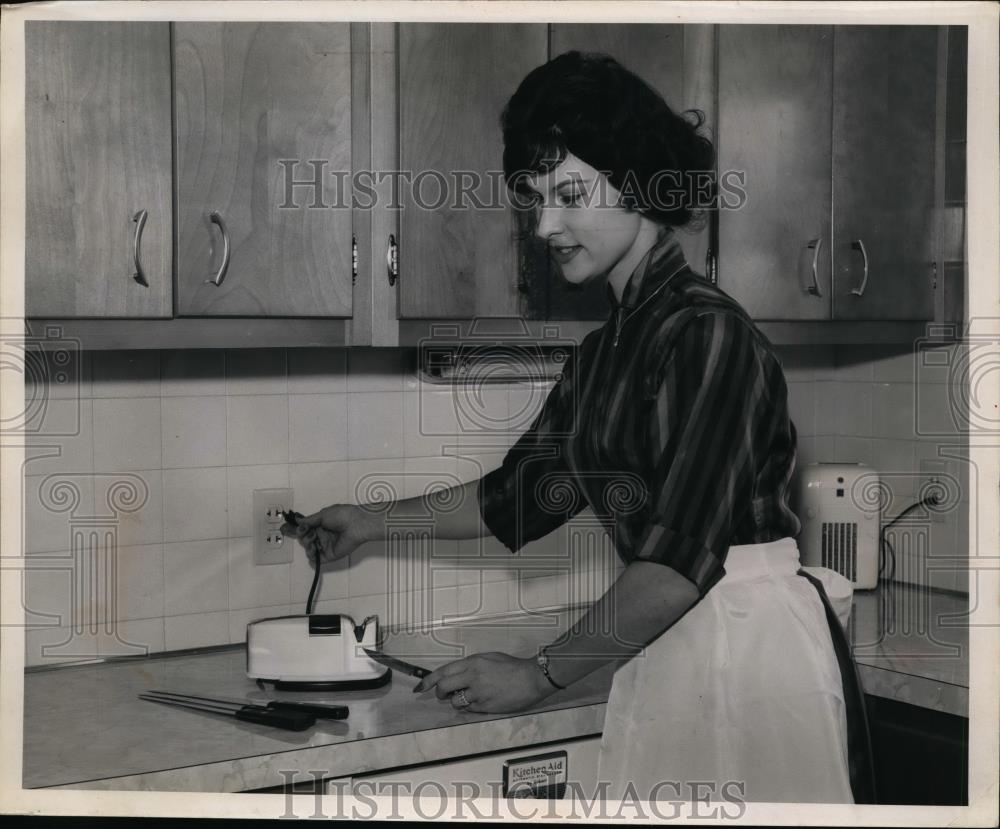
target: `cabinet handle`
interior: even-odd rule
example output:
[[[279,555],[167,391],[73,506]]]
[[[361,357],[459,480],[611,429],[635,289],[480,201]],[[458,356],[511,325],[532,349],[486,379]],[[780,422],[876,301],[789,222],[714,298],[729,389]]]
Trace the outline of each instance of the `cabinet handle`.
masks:
[[[822,243],[822,239],[818,238],[813,240],[808,244],[808,248],[812,249],[814,253],[811,269],[812,273],[813,285],[807,288],[807,292],[818,297],[822,297],[818,279],[818,258]]]
[[[717,270],[716,257],[714,251],[710,248],[706,250],[705,269],[705,275],[712,285],[717,285]]]
[[[358,249],[356,236],[352,234],[352,286],[356,285],[358,270]]]
[[[869,274],[869,262],[866,250],[862,240],[860,238],[852,242],[852,249],[858,250],[862,253],[863,261],[863,279],[859,288],[852,289],[851,293],[859,297],[863,296],[867,285]]]
[[[210,215],[210,221],[218,226],[221,232],[223,240],[223,251],[222,262],[214,279],[206,279],[205,284],[210,283],[216,286],[221,286],[224,279],[230,262],[230,242],[228,232],[224,222],[221,216],[217,211],[213,211]]]
[[[398,251],[398,246],[393,234],[389,234],[387,256],[387,275],[390,286],[394,286],[399,276]]]
[[[148,282],[142,268],[140,257],[141,241],[143,232],[148,216],[148,211],[144,209],[140,209],[133,217],[132,221],[136,224],[133,242],[133,254],[135,270],[133,274],[134,281],[143,286],[148,287]]]

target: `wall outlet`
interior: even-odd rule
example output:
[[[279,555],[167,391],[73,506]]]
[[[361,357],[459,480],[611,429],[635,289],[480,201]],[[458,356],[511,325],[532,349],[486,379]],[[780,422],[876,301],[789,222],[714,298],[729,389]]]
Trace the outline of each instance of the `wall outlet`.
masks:
[[[919,460],[919,476],[917,498],[923,498],[934,495],[938,500],[938,505],[926,507],[930,522],[937,523],[945,523],[947,516],[954,508],[960,495],[956,468],[954,460],[939,458],[925,458]]]
[[[292,561],[293,549],[296,539],[283,537],[280,529],[284,521],[282,510],[291,511],[293,507],[293,491],[289,489],[264,489],[253,491],[253,501],[252,510],[254,529],[254,562],[258,565],[286,564]]]

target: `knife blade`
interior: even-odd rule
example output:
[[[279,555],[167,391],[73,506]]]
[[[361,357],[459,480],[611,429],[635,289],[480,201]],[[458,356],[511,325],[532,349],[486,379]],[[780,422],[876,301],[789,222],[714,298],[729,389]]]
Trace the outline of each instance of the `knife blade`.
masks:
[[[320,719],[346,719],[349,715],[348,706],[285,700],[262,700],[258,701],[208,697],[161,690],[151,690],[146,693],[154,695],[196,700],[227,705],[262,707],[270,710],[300,712],[311,714]]]
[[[381,664],[403,673],[420,678],[426,677],[431,671],[427,669],[388,655],[378,650],[374,649],[364,648],[365,653],[371,658]]]

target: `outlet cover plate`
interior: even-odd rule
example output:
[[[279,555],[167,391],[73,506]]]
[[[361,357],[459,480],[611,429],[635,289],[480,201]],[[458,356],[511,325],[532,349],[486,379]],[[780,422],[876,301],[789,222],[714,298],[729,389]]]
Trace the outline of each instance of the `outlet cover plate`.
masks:
[[[284,521],[280,510],[293,510],[293,490],[286,488],[280,489],[262,489],[253,491],[252,510],[254,533],[254,560],[257,565],[289,564],[292,560],[294,539],[284,538],[279,530]]]
[[[954,463],[950,459],[934,458],[922,458],[919,462],[919,480],[918,497],[934,492],[939,491],[944,502],[949,503],[949,495],[954,489],[953,484],[957,481]],[[932,523],[945,523],[946,518],[945,510],[928,508],[927,512],[929,519]],[[934,487],[936,482],[941,482],[940,488]]]

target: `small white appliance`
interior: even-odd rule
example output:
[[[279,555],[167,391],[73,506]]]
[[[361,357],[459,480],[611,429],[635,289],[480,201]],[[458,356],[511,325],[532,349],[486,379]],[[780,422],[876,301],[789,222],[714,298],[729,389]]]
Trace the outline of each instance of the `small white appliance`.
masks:
[[[796,473],[795,489],[797,514],[803,526],[797,540],[802,565],[830,568],[850,580],[855,589],[874,589],[878,581],[880,506],[880,486],[878,473],[867,465],[846,463],[812,463],[804,466]]]
[[[247,625],[247,674],[250,678],[275,684],[276,689],[298,691],[327,690],[348,690],[377,687],[391,681],[391,670],[374,661],[364,652],[364,648],[378,649],[378,616],[369,616],[358,626],[350,616],[335,614],[308,614],[259,619]]]

